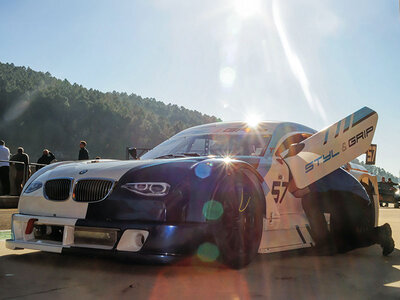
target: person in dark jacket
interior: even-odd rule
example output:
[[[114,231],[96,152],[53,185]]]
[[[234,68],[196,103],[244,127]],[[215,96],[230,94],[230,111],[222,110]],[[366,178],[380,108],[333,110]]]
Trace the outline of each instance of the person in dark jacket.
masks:
[[[80,144],[79,158],[77,159],[82,160],[88,160],[89,158],[89,153],[87,149],[86,150],[86,145],[87,145],[86,141],[81,141]]]
[[[22,190],[24,182],[28,179],[29,175],[29,156],[25,153],[23,148],[19,147],[17,151],[17,154],[15,154],[11,157],[11,161],[23,162],[25,164],[15,163],[16,174],[15,179],[15,185],[17,189],[17,193],[20,194]]]
[[[43,151],[43,155],[38,159],[37,163],[40,164],[45,164],[47,165],[51,163],[55,158],[54,154],[49,151],[48,149],[44,149]],[[43,166],[36,165],[36,171],[43,167]]]

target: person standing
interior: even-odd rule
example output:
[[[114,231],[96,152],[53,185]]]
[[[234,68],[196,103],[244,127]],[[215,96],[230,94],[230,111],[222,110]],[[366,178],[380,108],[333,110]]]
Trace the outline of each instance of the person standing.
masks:
[[[81,141],[80,144],[80,148],[78,160],[88,160],[89,158],[89,153],[87,149],[86,150],[86,145],[87,145],[86,141]]]
[[[29,157],[25,152],[24,154],[24,150],[22,147],[18,147],[17,154],[13,155],[10,160],[14,161],[23,162],[24,164],[19,163],[15,163],[16,175],[15,180],[15,184],[17,189],[17,193],[20,194],[22,191],[23,186],[24,182],[24,178],[26,180],[28,179],[29,171]]]
[[[0,180],[2,187],[2,194],[7,196],[10,192],[9,170],[9,162],[5,162],[10,160],[10,153],[9,148],[5,147],[5,142],[2,140],[0,140]]]
[[[47,165],[51,163],[55,158],[54,154],[49,151],[48,149],[44,149],[43,151],[43,155],[38,159],[37,163],[40,164],[45,164]],[[36,171],[43,167],[43,166],[36,165]]]

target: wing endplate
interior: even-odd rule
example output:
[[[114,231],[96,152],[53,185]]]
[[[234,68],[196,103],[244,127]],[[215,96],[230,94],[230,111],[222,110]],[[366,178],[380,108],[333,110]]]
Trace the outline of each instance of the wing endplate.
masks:
[[[283,158],[289,167],[294,180],[298,188],[303,188],[311,184],[367,151],[372,141],[376,127],[378,118],[378,114],[368,107],[364,107],[336,123],[318,132],[300,143],[305,145],[300,151],[290,152]]]

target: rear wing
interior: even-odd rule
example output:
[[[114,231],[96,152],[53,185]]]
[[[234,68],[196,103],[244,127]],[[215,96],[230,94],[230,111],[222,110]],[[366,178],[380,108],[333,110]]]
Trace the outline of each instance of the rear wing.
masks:
[[[310,137],[299,143],[291,146],[283,158],[289,167],[295,183],[298,188],[304,188],[309,185],[327,175],[367,151],[371,144],[376,128],[378,117],[377,113],[368,107],[364,107],[336,123],[316,133]]]

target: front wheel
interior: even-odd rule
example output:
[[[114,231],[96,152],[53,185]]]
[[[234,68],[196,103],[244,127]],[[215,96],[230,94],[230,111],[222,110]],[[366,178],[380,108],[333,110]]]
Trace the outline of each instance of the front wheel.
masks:
[[[256,176],[248,170],[240,170],[234,174],[225,176],[221,181],[217,187],[214,194],[213,200],[219,202],[222,206],[222,213],[221,217],[216,224],[216,229],[214,233],[215,241],[220,253],[220,260],[225,264],[233,268],[240,268],[248,265],[258,252],[263,229],[263,216],[265,212],[265,202],[263,193],[259,182]]]

